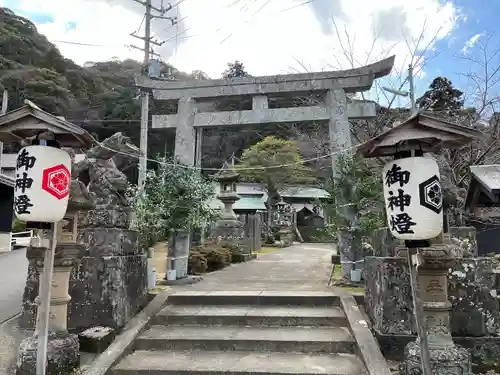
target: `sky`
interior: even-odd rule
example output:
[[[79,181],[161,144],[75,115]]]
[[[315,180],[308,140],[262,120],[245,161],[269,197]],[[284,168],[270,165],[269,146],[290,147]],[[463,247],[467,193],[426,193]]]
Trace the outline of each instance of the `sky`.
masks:
[[[424,91],[435,76],[445,75],[462,88],[471,83],[463,74],[479,68],[472,57],[480,55],[482,45],[489,41],[488,47],[500,39],[500,34],[495,40],[496,15],[500,13],[500,1],[495,0],[260,0],[171,0],[172,9],[164,16],[177,17],[178,23],[174,26],[169,19],[153,19],[152,33],[158,41],[166,41],[163,45],[154,49],[161,59],[188,73],[200,69],[213,78],[218,78],[230,62],[240,60],[252,75],[266,75],[346,69],[371,63],[391,55],[396,55],[396,63],[391,76],[383,79],[379,85],[408,90],[408,86],[400,87],[408,65],[412,60],[415,67],[415,84],[417,96]],[[81,65],[97,61],[131,58],[142,60],[143,53],[130,47],[131,43],[141,47],[141,40],[134,38],[130,34],[144,35],[143,21],[144,7],[134,0],[0,0],[0,4],[31,20],[44,35],[58,47],[63,55]],[[369,92],[370,99],[380,99],[381,90]],[[404,107],[409,101],[405,98],[398,98],[396,103]],[[162,0],[151,0],[154,6],[161,8]],[[163,0],[163,6],[168,7],[168,0]]]

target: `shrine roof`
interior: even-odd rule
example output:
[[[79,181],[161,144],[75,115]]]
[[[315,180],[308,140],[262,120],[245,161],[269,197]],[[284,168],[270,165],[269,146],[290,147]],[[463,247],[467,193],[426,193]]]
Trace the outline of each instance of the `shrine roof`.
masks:
[[[239,201],[235,202],[233,206],[235,210],[267,210],[265,204],[268,198],[263,184],[257,183],[241,182],[237,184],[237,192],[240,197]],[[295,201],[301,202],[319,199],[326,199],[331,197],[325,190],[316,187],[302,186],[298,185],[296,186],[287,186],[280,192],[280,196],[288,200],[291,199],[297,199]],[[215,196],[210,204],[215,208],[224,206],[222,204],[216,197],[220,190],[219,183],[214,184]]]
[[[475,206],[490,205],[500,205],[500,164],[495,164],[493,165],[478,165],[470,167],[470,181],[466,198],[466,207],[470,209]]]
[[[250,196],[240,195],[240,200],[236,202],[233,206],[234,211],[235,210],[249,210],[247,211],[256,210],[267,210],[265,203],[262,199],[262,197],[254,196]]]
[[[306,198],[313,199],[330,198],[330,194],[326,191],[322,189],[314,187],[298,186],[291,186],[289,187],[285,187],[280,193],[280,197],[291,198]]]

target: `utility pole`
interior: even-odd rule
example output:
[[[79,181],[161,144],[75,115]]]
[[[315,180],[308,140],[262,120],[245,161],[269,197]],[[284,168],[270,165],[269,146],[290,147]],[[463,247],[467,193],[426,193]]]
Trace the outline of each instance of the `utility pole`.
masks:
[[[164,44],[164,42],[155,41],[151,36],[151,21],[155,18],[170,20],[173,26],[177,23],[177,17],[165,17],[164,14],[172,9],[170,3],[165,9],[162,4],[161,8],[154,7],[151,3],[151,0],[147,0],[143,1],[139,0],[132,0],[146,7],[144,20],[145,26],[145,33],[143,37],[139,36],[134,33],[130,33],[131,36],[144,41],[144,47],[130,46],[133,48],[144,51],[143,69],[142,73],[148,76],[149,70],[150,56],[153,55],[160,56],[152,51],[151,45],[160,46]],[[140,190],[142,190],[145,183],[147,171],[147,155],[149,111],[149,92],[144,90],[141,93],[141,117],[140,140],[140,149],[141,153],[139,165],[139,170],[138,185]],[[159,15],[153,15],[151,10],[153,10],[161,14]]]
[[[5,90],[3,91],[2,100],[0,114],[1,115],[5,114],[7,112],[8,106],[8,94],[7,90]]]
[[[418,112],[418,110],[416,107],[415,91],[414,82],[413,68],[412,64],[409,64],[408,73],[409,91],[402,91],[403,84],[398,90],[386,87],[382,87],[383,90],[391,93],[396,96],[408,97],[409,96],[411,104],[411,111],[410,116],[412,116]]]
[[[416,110],[415,92],[414,83],[413,68],[412,64],[409,64],[408,72],[409,86],[409,93],[411,104],[411,115],[415,114]]]

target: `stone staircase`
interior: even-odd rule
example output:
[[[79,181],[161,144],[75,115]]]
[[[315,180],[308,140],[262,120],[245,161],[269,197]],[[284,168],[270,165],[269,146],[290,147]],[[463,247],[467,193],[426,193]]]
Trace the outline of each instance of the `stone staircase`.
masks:
[[[348,327],[347,319],[340,306],[340,298],[328,293],[240,292],[193,292],[176,293],[168,297],[168,305],[153,318],[152,325],[136,339],[133,353],[126,356],[112,369],[113,375],[168,374],[212,375],[217,374],[296,374],[365,375],[366,371],[362,361],[356,355],[356,345]]]

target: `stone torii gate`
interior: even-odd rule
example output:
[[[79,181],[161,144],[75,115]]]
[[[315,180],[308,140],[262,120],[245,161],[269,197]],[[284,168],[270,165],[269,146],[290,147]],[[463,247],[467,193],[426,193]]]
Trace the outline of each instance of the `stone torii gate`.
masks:
[[[284,75],[207,80],[173,81],[149,78],[144,76],[136,76],[136,85],[143,90],[152,91],[154,99],[177,104],[177,113],[169,115],[152,115],[152,128],[176,128],[175,147],[175,159],[182,164],[201,167],[202,129],[206,127],[223,126],[244,126],[275,123],[282,124],[318,121],[328,122],[330,146],[331,152],[352,148],[349,120],[371,118],[376,116],[375,103],[371,102],[347,99],[346,94],[366,91],[371,88],[375,79],[388,75],[392,69],[395,57],[393,56],[370,65],[350,70]],[[284,108],[269,108],[269,98],[303,98],[313,94],[325,94],[324,99],[315,105]],[[251,96],[252,110],[224,111],[214,111],[216,102],[226,98],[246,100]],[[332,157],[332,174],[336,175],[335,157]],[[348,262],[353,260],[348,254],[343,254],[342,259]],[[182,256],[187,259],[188,247]],[[185,274],[185,271],[177,270],[178,274]]]
[[[351,147],[349,119],[359,119],[375,117],[375,103],[355,100],[348,103],[345,94],[370,90],[375,79],[389,75],[394,63],[394,56],[388,58],[367,66],[349,70],[285,75],[206,80],[195,80],[179,82],[136,76],[136,84],[139,88],[152,91],[154,99],[178,104],[178,114],[152,116],[152,128],[176,128],[175,156],[181,164],[201,166],[201,133],[203,127],[224,126],[239,126],[274,123],[293,123],[319,121],[329,122],[330,143],[332,152],[336,150]],[[277,96],[281,94],[298,98],[326,91],[325,101],[314,106],[285,108],[268,108],[268,95]],[[239,111],[209,112],[203,111],[207,104],[225,98],[235,98],[252,96],[252,109]]]

